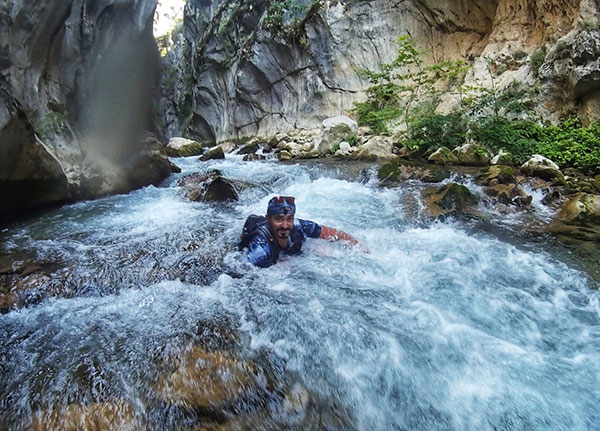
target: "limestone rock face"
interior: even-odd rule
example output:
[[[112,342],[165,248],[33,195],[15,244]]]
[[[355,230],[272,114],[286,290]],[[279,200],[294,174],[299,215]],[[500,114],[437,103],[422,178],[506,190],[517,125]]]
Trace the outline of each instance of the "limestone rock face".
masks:
[[[595,0],[493,0],[486,2],[467,0],[407,0],[325,1],[295,0],[293,10],[281,14],[276,11],[284,2],[276,0],[207,0],[187,2],[182,34],[166,58],[164,87],[167,134],[174,137],[183,133],[212,144],[221,140],[254,135],[272,136],[281,131],[316,128],[326,118],[346,114],[355,101],[363,101],[368,82],[359,79],[356,72],[361,69],[378,70],[380,63],[390,63],[397,55],[395,43],[399,36],[409,34],[418,48],[427,52],[424,64],[439,63],[448,60],[466,60],[473,64],[464,86],[500,89],[516,79],[526,84],[541,82],[542,91],[536,106],[548,119],[555,120],[565,113],[577,112],[590,120],[600,118],[600,56],[598,30],[594,30],[600,6]],[[449,95],[443,99],[447,108],[458,102],[456,96]],[[534,53],[541,54],[541,64],[534,64],[531,58]]]
[[[135,185],[123,183],[136,159],[145,152],[149,133],[161,138],[156,109],[159,65],[157,48],[152,36],[152,20],[156,0],[123,2],[112,0],[101,2],[82,0],[46,0],[31,2],[7,0],[0,7],[0,213],[65,201],[95,197],[103,194],[132,189]],[[152,183],[161,180],[152,176]]]
[[[208,0],[204,1],[189,1],[186,7],[183,32],[180,41],[169,54],[165,68],[170,78],[165,84],[167,135],[174,136],[185,133],[195,139],[212,143],[225,139],[254,135],[270,136],[285,130],[316,128],[326,118],[344,114],[360,96],[367,83],[359,79],[356,72],[360,69],[374,69],[382,62],[389,62],[396,57],[396,39],[408,32],[419,42],[419,47],[436,53],[436,61],[480,54],[492,27],[497,1],[486,2],[485,7],[472,0],[452,0],[444,2],[443,9],[435,0],[393,2],[381,0],[339,2],[298,0],[293,12],[278,16],[275,5],[283,2],[263,0]]]

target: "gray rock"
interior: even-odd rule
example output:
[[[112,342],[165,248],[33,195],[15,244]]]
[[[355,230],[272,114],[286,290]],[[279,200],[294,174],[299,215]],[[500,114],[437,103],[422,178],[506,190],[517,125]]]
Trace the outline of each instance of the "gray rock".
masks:
[[[529,176],[536,176],[545,180],[564,179],[564,177],[558,166],[551,160],[541,155],[532,155],[531,158],[520,167],[522,173]]]

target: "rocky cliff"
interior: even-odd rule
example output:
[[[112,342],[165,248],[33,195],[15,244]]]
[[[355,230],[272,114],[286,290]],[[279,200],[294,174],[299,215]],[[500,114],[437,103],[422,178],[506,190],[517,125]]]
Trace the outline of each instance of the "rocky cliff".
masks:
[[[157,126],[158,112],[155,107],[158,94],[159,57],[152,33],[153,14],[156,2],[149,0],[122,1],[50,0],[27,2],[10,0],[0,3],[0,215],[26,208],[126,191],[136,187],[158,181],[168,173],[168,162],[155,138],[161,132]]]
[[[473,65],[466,83],[482,86],[503,85],[516,79],[539,84],[542,90],[538,106],[553,118],[566,113],[584,114],[590,119],[598,118],[595,93],[599,79],[597,34],[599,6],[595,0],[499,0],[484,2],[469,0],[365,0],[361,1],[309,0],[190,0],[186,6],[183,30],[175,47],[167,56],[164,85],[167,132],[170,136],[182,134],[210,142],[253,135],[267,135],[296,128],[315,128],[324,118],[346,113],[354,101],[363,99],[366,82],[360,80],[356,72],[361,69],[376,70],[381,63],[390,62],[396,55],[396,41],[399,36],[410,35],[418,48],[428,52],[428,63],[462,59]],[[531,57],[538,52],[539,64],[533,64]]]

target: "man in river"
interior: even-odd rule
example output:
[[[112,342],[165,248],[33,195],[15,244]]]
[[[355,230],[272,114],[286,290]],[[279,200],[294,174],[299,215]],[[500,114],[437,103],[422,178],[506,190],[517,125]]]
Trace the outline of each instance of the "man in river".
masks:
[[[275,196],[268,203],[266,217],[254,215],[249,216],[245,224],[238,248],[242,250],[247,247],[248,260],[254,265],[265,268],[275,264],[278,260],[280,253],[291,255],[301,253],[302,244],[308,237],[347,241],[354,245],[358,243],[353,237],[342,231],[318,224],[308,220],[295,219],[295,198],[290,196]]]

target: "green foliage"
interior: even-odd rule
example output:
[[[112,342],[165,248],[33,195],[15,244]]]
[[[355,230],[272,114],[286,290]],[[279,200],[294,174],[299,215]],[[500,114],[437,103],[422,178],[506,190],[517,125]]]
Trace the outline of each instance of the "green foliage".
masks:
[[[562,167],[575,167],[587,173],[594,174],[600,173],[600,123],[595,122],[586,127],[581,125],[578,119],[572,118],[562,122],[556,126],[549,126],[544,129],[544,133],[538,148],[538,152],[554,161]]]
[[[538,76],[539,70],[542,65],[544,62],[546,54],[546,50],[545,46],[542,46],[533,53],[530,56],[530,62],[531,68],[536,76]]]
[[[435,150],[443,146],[450,148],[450,149],[463,144],[465,140],[466,123],[464,117],[459,113],[455,113],[444,115],[430,111],[419,117],[411,120],[404,145],[413,151],[420,151]]]
[[[351,111],[356,113],[358,124],[369,126],[374,133],[388,133],[387,124],[391,121],[403,116],[407,122],[410,114],[417,102],[433,101],[439,93],[435,85],[443,81],[449,86],[454,86],[462,82],[467,70],[465,63],[461,61],[440,63],[429,67],[423,67],[422,55],[424,51],[419,51],[408,36],[398,38],[397,57],[393,62],[380,64],[380,71],[362,70],[358,72],[359,76],[372,84],[366,91],[367,101],[356,103]]]
[[[530,120],[514,121],[510,121],[503,117],[495,116],[481,117],[472,122],[469,129],[469,135],[472,140],[487,148],[496,151],[502,149],[511,153],[517,163],[524,163],[533,154],[537,152],[538,144],[542,134],[542,126]]]

